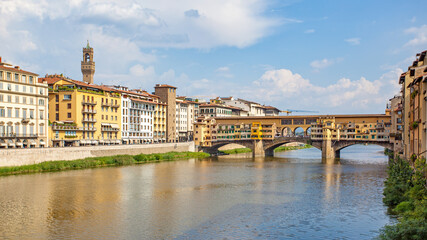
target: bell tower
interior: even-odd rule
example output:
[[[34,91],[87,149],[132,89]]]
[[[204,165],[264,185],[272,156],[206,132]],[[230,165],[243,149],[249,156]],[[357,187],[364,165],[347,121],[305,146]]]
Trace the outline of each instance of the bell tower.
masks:
[[[90,84],[93,84],[93,78],[95,71],[95,63],[93,60],[93,56],[94,52],[92,47],[90,47],[89,42],[88,40],[87,45],[87,46],[83,48],[83,60],[81,63],[81,69],[83,76],[83,81]]]

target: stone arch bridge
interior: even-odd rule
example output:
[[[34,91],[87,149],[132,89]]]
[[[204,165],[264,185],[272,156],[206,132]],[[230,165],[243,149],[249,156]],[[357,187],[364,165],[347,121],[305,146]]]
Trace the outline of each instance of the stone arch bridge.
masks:
[[[212,142],[212,146],[208,147],[201,147],[202,151],[207,153],[214,154],[218,153],[218,149],[221,147],[232,143],[241,145],[252,150],[253,156],[274,156],[274,149],[284,144],[296,142],[299,143],[309,144],[323,152],[322,153],[322,158],[331,159],[340,158],[340,150],[353,145],[360,144],[372,144],[381,146],[390,150],[393,150],[393,144],[387,141],[372,141],[356,140],[326,141],[317,140],[313,141],[309,136],[293,136],[289,137],[278,137],[273,140],[224,140]]]

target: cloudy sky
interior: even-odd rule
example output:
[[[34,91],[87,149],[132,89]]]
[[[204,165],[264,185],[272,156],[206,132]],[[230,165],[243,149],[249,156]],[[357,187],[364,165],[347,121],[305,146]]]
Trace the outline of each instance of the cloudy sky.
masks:
[[[400,1],[294,0],[167,0],[0,0],[0,55],[4,60],[42,75],[60,73],[77,80],[81,80],[80,62],[82,58],[82,49],[88,40],[94,49],[96,66],[95,82],[99,84],[119,84],[153,91],[154,83],[165,83],[177,86],[179,95],[192,96],[235,96],[286,109],[297,109],[317,111],[321,113],[382,113],[388,99],[399,92],[398,77],[414,59],[416,53],[427,49],[427,4],[425,0]]]

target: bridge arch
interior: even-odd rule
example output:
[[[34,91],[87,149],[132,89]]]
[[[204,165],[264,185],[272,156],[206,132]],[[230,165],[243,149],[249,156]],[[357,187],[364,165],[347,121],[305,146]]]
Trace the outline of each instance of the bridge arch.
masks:
[[[281,132],[281,136],[285,137],[288,136],[292,136],[293,134],[293,132],[291,128],[289,127],[284,127]]]
[[[307,127],[305,131],[305,136],[311,136],[311,127]]]
[[[203,147],[201,148],[203,152],[208,152],[206,153],[214,154],[218,153],[219,149],[220,148],[227,145],[232,144],[240,145],[243,147],[245,147],[251,149],[253,152],[254,150],[254,146],[252,141],[221,141],[213,144],[212,146],[208,147]]]
[[[310,138],[308,137],[283,137],[281,138],[275,139],[275,140],[268,144],[264,145],[264,150],[267,156],[273,156],[274,154],[274,149],[275,149],[280,146],[289,143],[294,143],[294,142],[298,143],[309,144]],[[322,149],[321,142],[313,142],[309,145],[311,145],[321,151]]]
[[[334,144],[334,149],[335,151],[339,151],[348,147],[355,145],[361,145],[365,144],[374,145],[380,146],[388,149],[392,151],[393,151],[393,144],[388,142],[378,142],[360,141],[339,141],[335,146]]]
[[[294,136],[303,136],[305,135],[305,131],[303,127],[298,126],[296,127],[295,127],[293,132],[294,134]]]

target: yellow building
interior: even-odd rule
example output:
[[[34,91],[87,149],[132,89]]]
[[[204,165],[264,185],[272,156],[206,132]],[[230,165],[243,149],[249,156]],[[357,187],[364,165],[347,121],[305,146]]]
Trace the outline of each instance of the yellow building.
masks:
[[[217,126],[216,121],[214,118],[205,116],[199,116],[194,124],[194,133],[193,133],[195,145],[197,146],[201,146],[206,147],[212,146],[212,141],[216,141],[217,131]]]
[[[167,141],[166,136],[166,130],[167,122],[166,124],[167,112],[167,104],[161,102],[158,96],[154,95],[152,95],[154,100],[156,103],[154,116],[153,121],[153,139],[155,143],[163,143]]]
[[[49,84],[49,100],[50,146],[70,146],[87,145],[110,144],[121,144],[121,133],[120,129],[121,123],[120,94],[113,89],[106,87],[69,79],[59,75],[47,75],[44,79]]]

